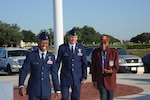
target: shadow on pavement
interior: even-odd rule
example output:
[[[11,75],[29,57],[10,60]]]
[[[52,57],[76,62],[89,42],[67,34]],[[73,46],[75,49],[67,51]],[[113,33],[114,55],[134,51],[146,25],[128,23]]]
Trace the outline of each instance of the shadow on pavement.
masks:
[[[150,79],[143,79],[131,78],[120,78],[123,79],[128,80],[141,81],[146,82],[150,82]]]
[[[141,96],[140,97],[128,98],[123,98],[119,97],[119,100],[149,100],[150,99],[150,95],[144,94],[140,94]]]

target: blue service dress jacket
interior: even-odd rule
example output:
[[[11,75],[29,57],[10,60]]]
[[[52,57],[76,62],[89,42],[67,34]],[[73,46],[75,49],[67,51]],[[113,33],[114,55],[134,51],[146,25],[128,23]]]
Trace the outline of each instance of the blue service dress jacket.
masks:
[[[23,65],[21,69],[20,68],[19,82],[19,86],[25,85],[24,84],[24,82],[29,71],[30,69],[30,77],[28,81],[27,90],[27,94],[33,96],[50,96],[51,94],[51,85],[50,74],[51,74],[54,87],[55,92],[56,91],[60,91],[60,86],[58,78],[58,67],[57,67],[54,55],[52,53],[48,52],[46,54],[45,60],[40,59],[39,53],[38,50],[37,51],[33,51],[28,53],[25,60]]]
[[[74,54],[72,52],[69,47],[69,46],[68,42],[67,44],[63,44],[59,46],[58,54],[56,62],[60,68],[60,64],[61,66],[61,71],[60,75],[61,85],[66,85],[71,86],[76,85],[74,86],[79,86],[81,83],[82,78],[87,78],[87,62],[85,49],[81,44],[77,43],[76,44]]]

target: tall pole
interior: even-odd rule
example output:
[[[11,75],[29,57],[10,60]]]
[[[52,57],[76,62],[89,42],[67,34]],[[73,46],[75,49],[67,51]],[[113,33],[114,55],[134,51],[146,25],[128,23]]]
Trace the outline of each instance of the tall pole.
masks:
[[[63,11],[62,4],[62,0],[53,0],[53,6],[54,12],[53,10],[54,14],[54,50],[55,56],[57,56],[58,48],[60,44],[64,43],[63,28]]]

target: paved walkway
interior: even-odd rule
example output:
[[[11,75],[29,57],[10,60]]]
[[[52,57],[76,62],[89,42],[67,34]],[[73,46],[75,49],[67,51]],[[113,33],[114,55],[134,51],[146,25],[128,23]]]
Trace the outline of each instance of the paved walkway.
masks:
[[[114,96],[114,100],[149,100],[150,98],[150,74],[117,74],[117,88],[115,89]],[[91,82],[91,78],[89,74],[88,79],[88,80],[87,84],[83,85],[82,84],[81,95],[81,100],[99,100],[99,92],[95,89],[93,87]],[[28,97],[27,96],[23,97],[23,98],[18,95],[18,90],[15,86],[14,91],[14,100],[27,100]],[[52,93],[52,100],[54,100],[54,96]]]
[[[150,100],[150,73],[146,73],[148,74],[118,74],[117,77],[118,78],[117,83],[123,84],[126,85],[130,85],[138,87],[143,89],[143,91],[139,93],[127,95],[128,96],[123,96],[115,97],[115,99],[113,100]]]

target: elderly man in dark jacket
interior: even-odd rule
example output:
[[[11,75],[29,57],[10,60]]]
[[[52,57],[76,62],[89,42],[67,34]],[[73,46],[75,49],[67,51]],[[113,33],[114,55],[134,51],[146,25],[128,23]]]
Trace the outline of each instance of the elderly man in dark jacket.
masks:
[[[113,92],[116,86],[116,74],[118,71],[119,67],[118,58],[118,54],[117,50],[113,49],[114,48],[109,48],[109,40],[108,36],[104,35],[102,37],[101,35],[100,42],[100,48],[98,48],[94,50],[93,49],[92,56],[92,79],[94,87],[98,89],[100,92],[100,97],[101,99],[99,100],[113,100]]]

